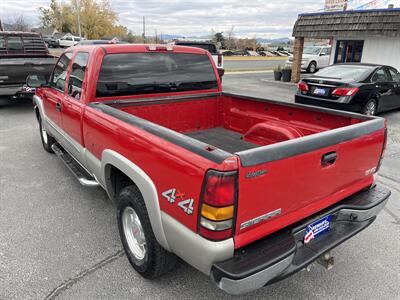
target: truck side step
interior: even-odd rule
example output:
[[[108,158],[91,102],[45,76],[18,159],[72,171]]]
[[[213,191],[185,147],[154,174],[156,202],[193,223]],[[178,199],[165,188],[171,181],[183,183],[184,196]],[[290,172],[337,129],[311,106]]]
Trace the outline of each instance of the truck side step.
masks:
[[[78,180],[82,186],[92,187],[96,187],[100,185],[99,184],[96,179],[91,176],[83,167],[62,148],[62,146],[57,143],[56,143],[51,146],[51,147],[55,154],[59,157]]]

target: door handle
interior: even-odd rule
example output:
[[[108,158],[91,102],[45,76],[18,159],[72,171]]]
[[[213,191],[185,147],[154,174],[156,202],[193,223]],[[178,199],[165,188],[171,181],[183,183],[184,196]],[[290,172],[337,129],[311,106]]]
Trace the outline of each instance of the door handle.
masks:
[[[335,163],[337,159],[337,154],[334,150],[333,152],[330,152],[323,155],[321,159],[321,165],[324,167],[329,166]]]
[[[62,108],[61,102],[57,102],[55,106],[55,108],[57,111],[61,111],[61,106]]]

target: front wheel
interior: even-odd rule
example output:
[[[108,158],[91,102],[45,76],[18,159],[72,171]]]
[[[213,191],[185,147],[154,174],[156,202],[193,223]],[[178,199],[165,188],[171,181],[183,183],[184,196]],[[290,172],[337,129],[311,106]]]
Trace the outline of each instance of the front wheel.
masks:
[[[51,147],[56,141],[53,137],[49,135],[43,126],[42,121],[40,116],[38,120],[39,121],[39,125],[40,135],[43,147],[46,152],[50,153],[54,153]]]
[[[370,99],[365,105],[362,110],[362,113],[366,115],[370,115],[372,116],[376,115],[377,111],[377,101],[374,99]]]
[[[123,246],[128,259],[135,270],[143,277],[149,279],[153,279],[158,277],[172,269],[175,264],[177,259],[175,255],[164,249],[157,241],[154,235],[143,198],[139,190],[135,185],[124,187],[118,196],[118,205],[117,216],[120,235]]]

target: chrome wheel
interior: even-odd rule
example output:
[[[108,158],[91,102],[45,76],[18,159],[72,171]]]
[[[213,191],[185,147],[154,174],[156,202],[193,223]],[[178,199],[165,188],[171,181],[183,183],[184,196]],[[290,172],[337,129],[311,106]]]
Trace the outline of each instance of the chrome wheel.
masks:
[[[144,260],[147,254],[147,250],[146,241],[143,228],[139,218],[133,208],[128,206],[124,209],[122,217],[122,222],[123,232],[130,251],[139,262]]]
[[[367,103],[364,110],[364,114],[367,115],[375,115],[376,111],[376,103],[373,101],[371,101]]]

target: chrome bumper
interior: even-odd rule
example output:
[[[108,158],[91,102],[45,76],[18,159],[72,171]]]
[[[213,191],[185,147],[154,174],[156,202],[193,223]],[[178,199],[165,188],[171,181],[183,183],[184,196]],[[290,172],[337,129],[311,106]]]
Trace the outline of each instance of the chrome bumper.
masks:
[[[376,186],[370,189],[360,192],[321,212],[295,225],[289,229],[285,229],[251,245],[237,250],[233,258],[213,265],[211,276],[219,288],[230,294],[238,295],[250,292],[269,284],[283,279],[302,269],[322,255],[368,227],[376,218],[377,214],[384,208],[391,193],[387,188]],[[333,215],[332,227],[330,231],[312,241],[305,246],[303,240],[307,226],[317,220],[329,215]]]

